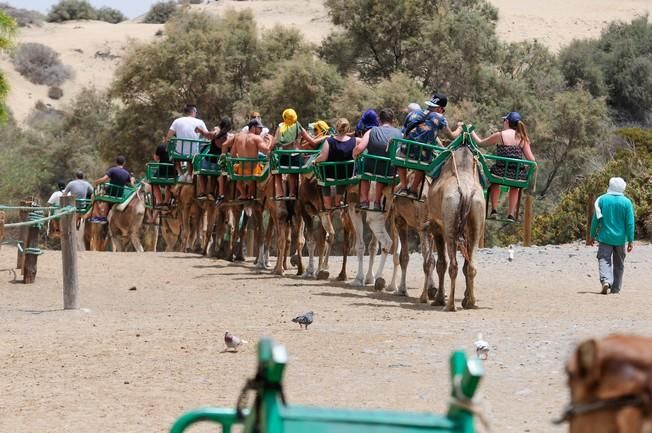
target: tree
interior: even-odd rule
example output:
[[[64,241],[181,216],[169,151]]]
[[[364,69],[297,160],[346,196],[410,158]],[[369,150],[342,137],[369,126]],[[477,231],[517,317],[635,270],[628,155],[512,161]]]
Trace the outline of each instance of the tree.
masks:
[[[127,18],[120,10],[108,7],[103,7],[97,10],[97,20],[103,21],[115,24],[119,23],[126,20]]]
[[[157,3],[152,6],[143,19],[142,23],[155,24],[163,24],[169,21],[177,9],[177,3],[173,0],[165,1],[167,2],[162,1]]]
[[[15,20],[0,10],[0,52],[6,52],[13,44],[13,39],[17,28]],[[8,111],[5,102],[9,91],[9,87],[5,75],[0,70],[0,122],[5,122],[7,119]]]
[[[62,22],[72,20],[94,20],[98,17],[96,11],[88,1],[84,0],[61,0],[59,3],[53,6],[47,16],[47,22]]]

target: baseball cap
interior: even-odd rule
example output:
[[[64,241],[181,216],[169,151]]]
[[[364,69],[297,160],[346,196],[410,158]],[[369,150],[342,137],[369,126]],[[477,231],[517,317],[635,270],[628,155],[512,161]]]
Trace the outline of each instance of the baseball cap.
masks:
[[[261,121],[256,118],[249,120],[248,127],[251,128],[264,128],[264,126]]]
[[[409,112],[421,111],[421,107],[418,103],[414,102],[413,102],[409,104],[408,105],[407,107]]]
[[[503,120],[508,120],[509,124],[513,124],[517,123],[522,120],[522,119],[521,115],[517,112],[510,112],[503,116]]]
[[[441,94],[435,93],[430,100],[425,102],[426,106],[431,107],[439,107],[443,108],[446,107],[447,103],[447,97]]]

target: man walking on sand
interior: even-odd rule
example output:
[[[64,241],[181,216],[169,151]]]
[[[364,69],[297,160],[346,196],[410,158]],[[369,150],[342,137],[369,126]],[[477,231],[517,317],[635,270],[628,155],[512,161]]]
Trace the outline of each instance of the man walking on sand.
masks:
[[[607,193],[598,197],[595,203],[595,212],[592,219],[590,234],[592,239],[597,239],[599,243],[597,255],[599,266],[599,276],[602,287],[601,293],[606,295],[610,289],[612,295],[620,292],[624,270],[624,261],[627,253],[632,252],[633,246],[635,221],[634,210],[631,200],[623,195],[627,184],[621,177],[615,177],[610,179]],[[628,245],[625,253],[625,244]]]

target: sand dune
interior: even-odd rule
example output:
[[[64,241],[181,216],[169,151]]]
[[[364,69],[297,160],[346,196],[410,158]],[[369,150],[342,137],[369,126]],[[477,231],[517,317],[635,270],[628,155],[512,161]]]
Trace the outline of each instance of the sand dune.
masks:
[[[18,42],[38,42],[49,46],[59,52],[63,62],[73,67],[76,77],[63,84],[64,96],[61,100],[53,101],[47,97],[47,87],[30,83],[14,71],[8,59],[0,59],[0,67],[7,74],[11,88],[8,102],[16,118],[22,122],[39,99],[57,108],[71,100],[82,87],[92,85],[98,88],[106,88],[110,83],[121,56],[130,44],[140,41],[146,42],[156,39],[155,33],[162,25],[139,24],[135,20],[115,25],[92,21],[79,21],[60,24],[46,24],[41,27],[21,29],[18,36]],[[555,51],[576,38],[597,37],[610,20],[626,20],[652,12],[652,3],[648,0],[548,0],[544,2],[533,0],[490,0],[499,10],[498,34],[505,41],[516,41],[537,39]],[[332,29],[322,0],[259,0],[247,1],[219,0],[196,6],[197,10],[219,14],[230,8],[238,10],[251,8],[262,28],[270,28],[277,24],[294,26],[300,29],[309,41],[319,43]],[[97,53],[109,54],[103,57]]]

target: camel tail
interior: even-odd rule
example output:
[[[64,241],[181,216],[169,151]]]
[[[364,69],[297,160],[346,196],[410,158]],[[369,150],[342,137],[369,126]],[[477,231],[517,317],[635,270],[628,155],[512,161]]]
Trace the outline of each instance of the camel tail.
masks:
[[[475,193],[475,190],[469,195],[463,194],[460,187],[460,200],[458,210],[458,216],[455,233],[459,249],[465,260],[469,260],[469,255],[470,245],[468,245],[468,241],[465,236],[465,228],[471,211],[473,198]]]

